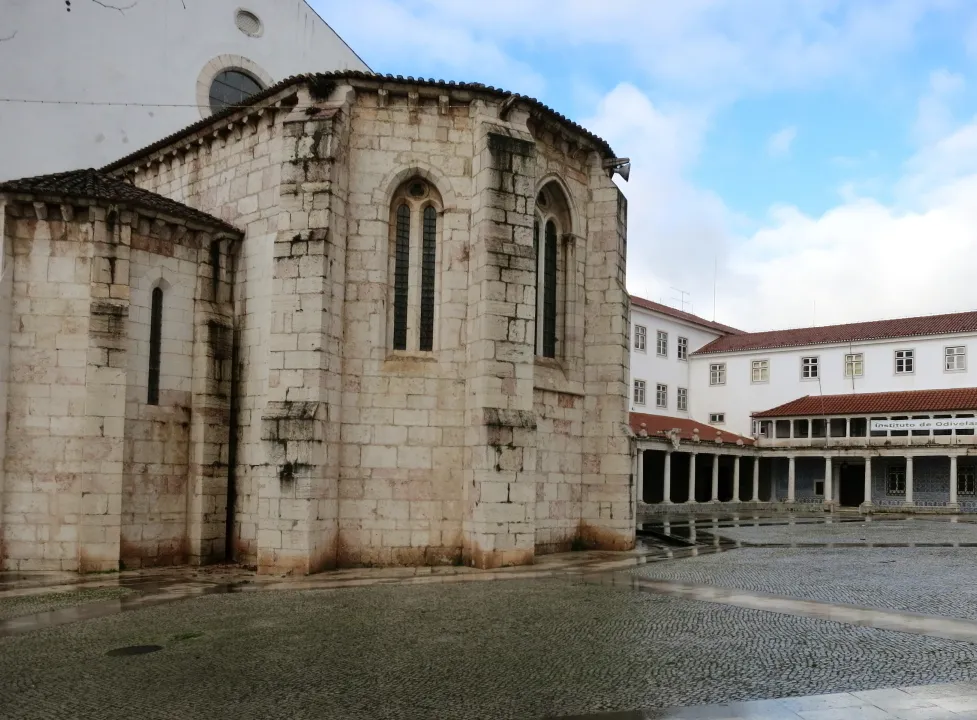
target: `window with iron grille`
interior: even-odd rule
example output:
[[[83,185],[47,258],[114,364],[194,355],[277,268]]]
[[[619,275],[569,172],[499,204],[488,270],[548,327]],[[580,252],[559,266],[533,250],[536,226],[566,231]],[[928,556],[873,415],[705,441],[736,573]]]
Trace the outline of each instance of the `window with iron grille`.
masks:
[[[688,339],[684,337],[677,337],[677,356],[678,360],[683,361],[688,360]]]
[[[909,374],[914,372],[914,350],[897,350],[895,353],[895,374]]]
[[[723,363],[710,364],[710,385],[721,385],[725,384],[726,376],[726,363]]]
[[[962,371],[966,370],[966,346],[945,347],[945,371]]]
[[[804,357],[802,360],[802,379],[817,379],[819,376],[819,357]]]
[[[663,384],[656,384],[656,406],[660,408],[667,408],[667,386]]]
[[[677,388],[677,409],[680,411],[688,411],[688,390],[685,388]]]
[[[887,478],[886,493],[889,495],[904,495],[906,490],[906,465],[893,465],[888,467],[887,472]]]
[[[390,346],[393,350],[431,352],[435,344],[435,321],[437,298],[437,255],[439,224],[439,197],[436,189],[422,179],[416,178],[404,184],[396,194],[391,219],[390,270]]]
[[[634,349],[641,351],[646,351],[647,331],[646,326],[639,325],[635,325],[634,342]]]
[[[557,332],[557,231],[555,221],[548,220],[545,227],[545,243],[543,269],[544,269],[543,314],[542,355],[549,358],[556,358]]]
[[[860,353],[845,354],[845,377],[862,377],[864,368],[863,353]]]
[[[656,351],[659,356],[667,357],[668,343],[668,336],[667,332],[659,331],[657,333]]]
[[[769,381],[769,360],[756,360],[752,362],[751,382],[756,383],[764,383]]]
[[[977,467],[972,466],[958,466],[957,475],[957,490],[959,495],[973,495],[977,494]]]
[[[644,380],[633,380],[633,392],[634,404],[639,405],[645,405],[645,400],[646,384]]]
[[[160,376],[161,372],[161,342],[163,307],[163,290],[159,286],[152,290],[151,301],[151,311],[149,357],[147,405],[159,405]]]

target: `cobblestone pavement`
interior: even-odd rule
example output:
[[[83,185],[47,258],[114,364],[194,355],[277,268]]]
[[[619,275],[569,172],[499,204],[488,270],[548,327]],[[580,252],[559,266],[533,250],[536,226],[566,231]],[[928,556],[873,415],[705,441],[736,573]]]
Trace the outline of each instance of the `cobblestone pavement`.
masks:
[[[807,543],[827,543],[850,544],[873,543],[919,544],[938,543],[977,543],[977,524],[970,522],[952,522],[948,519],[924,518],[916,517],[902,520],[885,520],[873,518],[869,521],[813,522],[805,519],[795,522],[776,524],[759,524],[770,521],[759,520],[755,526],[751,520],[739,520],[739,528],[730,522],[720,522],[718,531],[721,536],[736,541],[761,544]],[[698,521],[695,526],[700,530],[710,533],[713,529],[713,523]]]
[[[732,551],[646,565],[633,571],[637,576],[685,583],[718,586],[814,600],[977,620],[977,551],[965,548],[797,548],[740,548]]]
[[[543,579],[443,585],[379,586],[335,590],[257,592],[211,595],[0,639],[0,718],[479,718],[529,718],[721,702],[977,679],[977,645],[668,597],[565,579]],[[109,650],[136,645],[161,645],[159,652],[130,656],[107,656]]]

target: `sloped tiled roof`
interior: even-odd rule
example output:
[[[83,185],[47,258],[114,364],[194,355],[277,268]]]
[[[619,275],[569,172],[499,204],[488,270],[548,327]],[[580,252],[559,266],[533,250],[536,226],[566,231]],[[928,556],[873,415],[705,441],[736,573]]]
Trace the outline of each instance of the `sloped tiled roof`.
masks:
[[[122,205],[163,214],[213,228],[228,230],[240,235],[240,230],[218,218],[150,191],[145,190],[93,169],[84,169],[18,179],[0,183],[0,193],[25,194],[39,198],[49,197],[54,198],[69,197]]]
[[[818,396],[805,396],[771,409],[753,414],[753,418],[800,417],[838,415],[880,414],[928,412],[977,411],[977,388],[959,388],[957,389],[929,390]]]
[[[730,444],[735,444],[741,439],[746,446],[754,444],[753,438],[746,437],[725,431],[718,428],[689,419],[660,415],[631,412],[630,417],[630,427],[640,437],[642,431],[646,432],[648,437],[662,439],[663,433],[673,429],[679,429],[681,440],[690,441],[694,438],[693,430],[698,429],[698,436],[703,443],[714,443],[718,432],[723,443]]]
[[[656,312],[719,332],[725,334],[741,334],[743,331],[737,329],[717,322],[708,320],[687,312],[659,303],[636,296],[631,295],[631,300],[632,304],[650,311]]]
[[[972,332],[977,332],[977,310],[959,313],[914,317],[846,324],[731,335],[719,338],[699,349],[694,354],[720,353],[855,342],[859,341]]]
[[[229,107],[220,112],[199,121],[148,146],[103,167],[103,171],[113,171],[124,167],[199,131],[213,124],[218,124],[243,109],[257,105],[291,87],[306,83],[314,86],[325,87],[342,81],[379,83],[380,87],[395,85],[427,86],[466,91],[502,99],[513,97],[526,103],[536,110],[571,128],[593,142],[606,157],[614,157],[614,153],[606,141],[534,98],[479,83],[460,82],[379,74],[365,71],[341,70],[321,73],[308,73],[288,77],[252,96],[242,105]]]

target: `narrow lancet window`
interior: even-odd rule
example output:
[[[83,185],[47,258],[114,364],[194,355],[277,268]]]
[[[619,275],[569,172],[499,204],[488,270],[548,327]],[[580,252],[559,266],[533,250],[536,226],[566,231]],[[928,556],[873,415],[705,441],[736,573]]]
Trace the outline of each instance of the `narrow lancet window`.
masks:
[[[396,226],[394,296],[394,322],[393,347],[397,350],[405,350],[407,346],[409,268],[410,254],[410,208],[404,203],[397,209]]]
[[[431,351],[433,347],[434,323],[436,251],[437,213],[434,207],[429,206],[424,210],[423,217],[421,279],[421,293],[419,347],[420,351]]]
[[[163,289],[157,286],[152,292],[149,356],[148,395],[147,401],[148,405],[159,405],[160,374],[161,368],[161,345],[163,302]]]

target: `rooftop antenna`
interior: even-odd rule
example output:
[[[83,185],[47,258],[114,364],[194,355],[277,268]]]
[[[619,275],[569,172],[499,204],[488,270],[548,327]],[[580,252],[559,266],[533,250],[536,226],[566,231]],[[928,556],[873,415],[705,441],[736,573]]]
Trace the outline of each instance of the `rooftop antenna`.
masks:
[[[691,307],[691,301],[687,301],[686,298],[691,294],[676,287],[670,287],[670,289],[678,293],[679,293],[680,297],[678,298],[673,297],[672,300],[680,303],[680,309],[685,312],[685,305],[688,303]]]

